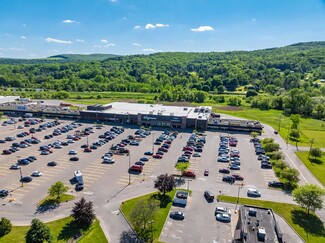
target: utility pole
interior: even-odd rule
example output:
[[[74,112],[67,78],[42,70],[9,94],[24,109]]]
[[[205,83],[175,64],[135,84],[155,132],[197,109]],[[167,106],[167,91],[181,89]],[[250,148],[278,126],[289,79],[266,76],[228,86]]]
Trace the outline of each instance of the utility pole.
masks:
[[[314,142],[314,139],[311,139],[310,142],[310,151],[309,149],[308,159],[309,159],[311,154],[312,146]]]
[[[189,188],[190,181],[193,181],[189,179],[187,181],[187,189],[189,192],[190,186]]]

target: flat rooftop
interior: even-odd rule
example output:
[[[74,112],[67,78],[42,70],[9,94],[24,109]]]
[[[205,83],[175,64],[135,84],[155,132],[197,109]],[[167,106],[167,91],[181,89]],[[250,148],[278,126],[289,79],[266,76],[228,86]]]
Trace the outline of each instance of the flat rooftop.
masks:
[[[208,119],[211,113],[212,107],[210,106],[195,107],[175,106],[167,106],[160,104],[142,104],[136,103],[118,102],[114,102],[103,106],[104,107],[111,107],[104,110],[86,110],[86,112],[93,112],[113,114],[126,114],[135,115],[139,114],[149,115],[172,116],[184,117],[196,119],[204,119],[204,120]]]
[[[248,242],[252,243],[257,242],[267,242],[271,243],[279,242],[279,239],[275,229],[276,222],[273,214],[272,210],[265,208],[254,207],[243,205],[240,209],[242,224],[242,229],[246,235],[246,239],[242,242]],[[262,235],[265,233],[265,237],[263,241],[259,236],[259,228],[263,232]]]

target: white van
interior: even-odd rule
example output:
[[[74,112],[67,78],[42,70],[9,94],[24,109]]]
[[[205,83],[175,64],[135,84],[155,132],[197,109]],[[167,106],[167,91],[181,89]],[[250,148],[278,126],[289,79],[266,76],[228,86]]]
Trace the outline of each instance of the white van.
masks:
[[[254,197],[261,197],[261,194],[259,190],[258,192],[258,190],[253,188],[249,188],[247,192],[247,196]]]

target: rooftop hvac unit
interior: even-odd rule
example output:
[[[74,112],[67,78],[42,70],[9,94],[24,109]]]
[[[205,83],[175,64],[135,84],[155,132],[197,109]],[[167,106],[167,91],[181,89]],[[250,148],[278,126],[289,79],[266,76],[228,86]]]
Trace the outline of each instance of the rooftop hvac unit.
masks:
[[[153,112],[154,111],[149,111],[149,115],[150,113],[152,116]]]
[[[162,112],[158,112],[158,115],[162,115]]]
[[[183,110],[186,111],[189,109],[186,107],[184,107]]]
[[[174,113],[170,113],[170,116],[174,116]]]

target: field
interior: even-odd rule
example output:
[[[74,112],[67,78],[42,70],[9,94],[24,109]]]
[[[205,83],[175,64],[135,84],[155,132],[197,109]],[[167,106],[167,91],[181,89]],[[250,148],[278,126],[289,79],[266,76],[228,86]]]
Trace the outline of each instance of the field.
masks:
[[[53,238],[53,243],[68,242],[77,232],[77,227],[72,224],[72,217],[68,217],[62,219],[46,223],[50,228]],[[88,231],[84,233],[84,236],[77,242],[98,243],[106,243],[107,241],[97,219]],[[8,234],[3,237],[0,237],[0,243],[13,242],[25,242],[25,235],[29,228],[29,226],[13,226],[12,231]]]
[[[162,230],[167,216],[168,216],[169,211],[172,204],[172,200],[175,194],[176,190],[166,193],[166,195],[163,195],[159,193],[153,193],[136,198],[129,200],[125,202],[121,205],[121,210],[129,222],[132,224],[130,220],[130,215],[133,208],[139,200],[145,199],[146,200],[153,197],[154,198],[160,202],[160,206],[158,210],[155,215],[154,221],[152,224],[153,234],[153,238],[154,240],[158,240],[160,236]]]
[[[324,185],[325,185],[325,176],[324,178],[325,170],[325,158],[324,154],[321,158],[317,158],[317,159],[310,157],[309,159],[308,156],[309,152],[305,152],[307,151],[303,152],[296,152],[296,154],[298,157],[304,164],[308,169],[318,180],[320,182]]]
[[[325,229],[323,223],[315,214],[310,214],[307,218],[303,209],[296,205],[281,203],[266,201],[249,199],[243,198],[239,198],[239,204],[252,205],[261,207],[270,208],[276,213],[286,220],[304,240],[304,241],[308,243],[321,242],[325,242]],[[220,195],[222,196],[218,196],[218,199],[225,202],[236,203],[237,197],[224,196]]]

